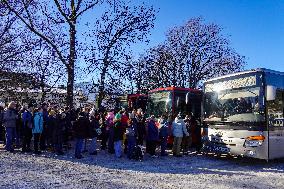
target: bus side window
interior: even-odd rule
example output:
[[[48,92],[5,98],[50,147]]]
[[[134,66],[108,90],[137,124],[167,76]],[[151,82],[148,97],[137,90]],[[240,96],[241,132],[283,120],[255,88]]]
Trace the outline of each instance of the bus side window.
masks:
[[[284,91],[278,90],[276,92],[276,96],[275,100],[269,101],[267,101],[268,112],[269,126],[274,126],[279,127],[279,126],[283,127],[284,125]]]

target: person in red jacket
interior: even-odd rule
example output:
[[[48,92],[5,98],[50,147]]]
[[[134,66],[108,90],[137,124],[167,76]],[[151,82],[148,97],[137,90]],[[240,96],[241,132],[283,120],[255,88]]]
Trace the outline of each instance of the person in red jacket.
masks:
[[[126,132],[126,128],[128,127],[128,121],[129,119],[126,111],[123,109],[122,111],[121,120],[121,124],[123,132],[123,134],[127,133]],[[125,138],[125,134],[124,136],[124,144],[123,142],[124,146],[124,152],[126,155],[127,151],[127,147],[128,143],[126,136]]]

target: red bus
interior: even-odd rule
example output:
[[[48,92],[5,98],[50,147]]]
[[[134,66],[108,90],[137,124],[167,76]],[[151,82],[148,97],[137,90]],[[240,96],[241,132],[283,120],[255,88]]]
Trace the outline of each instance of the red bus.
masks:
[[[140,108],[144,111],[145,111],[147,103],[148,95],[144,94],[130,94],[123,96],[119,97],[118,101],[119,101],[117,105],[119,108],[123,108],[128,110],[132,110],[134,109],[136,110]]]
[[[165,114],[170,118],[171,122],[179,112],[184,116],[190,114],[199,119],[201,114],[201,109],[202,93],[200,90],[187,88],[167,87],[165,88],[160,88],[149,91],[148,96],[148,100],[146,113],[148,116],[155,115],[155,117],[159,117],[164,114]]]
[[[127,98],[128,104],[128,109],[131,110],[135,109],[136,110],[140,108],[144,111],[146,110],[147,101],[148,97],[148,95],[144,94],[128,94]]]

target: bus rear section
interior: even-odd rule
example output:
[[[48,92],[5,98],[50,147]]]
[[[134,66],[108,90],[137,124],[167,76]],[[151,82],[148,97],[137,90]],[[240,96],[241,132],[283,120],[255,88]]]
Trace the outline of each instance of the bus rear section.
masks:
[[[264,69],[256,69],[258,70],[247,71],[233,74],[209,80],[204,83],[204,90],[203,111],[202,115],[203,119],[203,124],[207,129],[207,135],[204,137],[203,150],[216,153],[238,155],[266,160],[284,157],[284,152],[280,149],[280,145],[284,145],[283,121],[283,96],[283,88],[278,84],[274,83],[274,87],[271,87],[272,81],[284,84],[283,79],[283,73],[273,71]],[[278,123],[278,128],[271,123]],[[278,79],[271,77],[276,74]],[[278,93],[276,92],[278,87]]]
[[[175,117],[179,113],[184,117],[187,115],[193,115],[200,123],[201,109],[202,91],[194,89],[184,88],[170,87],[165,88],[160,88],[153,90],[148,93],[148,98],[146,114],[148,116],[153,115],[157,118],[163,115],[167,116],[171,128],[171,124]],[[193,134],[192,138],[194,143],[200,143],[201,136],[200,135],[200,124],[198,124],[194,130],[197,134]],[[169,137],[168,143],[172,145],[173,137]]]

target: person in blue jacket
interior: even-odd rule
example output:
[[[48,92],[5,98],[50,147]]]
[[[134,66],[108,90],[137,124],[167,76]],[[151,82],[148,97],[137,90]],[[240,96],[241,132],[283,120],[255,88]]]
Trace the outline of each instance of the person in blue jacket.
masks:
[[[149,120],[147,124],[147,129],[146,146],[146,152],[148,153],[153,157],[158,157],[155,154],[157,143],[159,139],[159,131],[157,126],[156,125],[155,117],[152,115]]]
[[[34,115],[34,120],[33,120],[34,122],[32,130],[33,135],[34,139],[34,153],[36,154],[40,154],[41,152],[39,150],[39,145],[40,137],[43,131],[43,124],[44,120],[43,115],[43,111],[42,107],[39,107],[39,108],[35,110]]]

